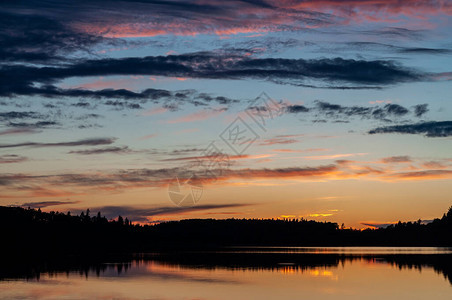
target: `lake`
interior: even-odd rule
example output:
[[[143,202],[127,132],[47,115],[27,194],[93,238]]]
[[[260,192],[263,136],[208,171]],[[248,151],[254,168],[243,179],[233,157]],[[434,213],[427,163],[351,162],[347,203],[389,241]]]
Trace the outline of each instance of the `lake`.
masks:
[[[26,262],[26,260],[4,260],[0,272],[0,299],[285,299],[452,299],[452,248],[350,247],[242,247],[237,248],[225,248],[218,251],[192,251],[120,255],[97,258],[64,258]]]

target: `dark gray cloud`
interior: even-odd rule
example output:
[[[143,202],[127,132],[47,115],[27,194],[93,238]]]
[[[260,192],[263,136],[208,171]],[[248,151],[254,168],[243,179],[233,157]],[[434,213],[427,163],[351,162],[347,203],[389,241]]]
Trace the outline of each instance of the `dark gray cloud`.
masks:
[[[61,124],[55,121],[40,121],[36,122],[32,122],[34,123],[26,122],[8,122],[5,124],[9,127],[11,127],[22,128],[28,130],[35,130],[40,128],[44,128],[61,125]]]
[[[385,27],[385,28],[369,31],[371,30],[364,30],[360,32],[367,35],[387,36],[386,37],[394,38],[398,38],[402,37],[412,39],[417,39],[421,38],[425,35],[426,31],[425,30],[411,29],[399,27]],[[414,4],[417,1],[413,1]]]
[[[382,162],[387,163],[401,163],[412,162],[412,159],[408,156],[393,156],[391,157],[387,157],[382,159]]]
[[[435,48],[413,47],[409,47],[397,46],[388,44],[373,42],[347,42],[349,43],[340,44],[337,46],[333,46],[333,48],[328,48],[328,52],[337,51],[350,50],[357,51],[355,50],[364,51],[385,51],[406,54],[429,54],[433,55],[442,54],[448,54],[452,53],[452,49],[442,48]],[[414,31],[414,36],[418,35],[420,31]],[[410,33],[410,31],[402,31],[405,33]]]
[[[91,210],[94,211],[100,211],[108,218],[114,218],[120,215],[128,218],[132,221],[147,221],[147,218],[150,217],[162,215],[175,215],[182,214],[190,212],[194,212],[210,210],[229,208],[234,208],[247,206],[249,204],[213,204],[207,205],[199,205],[192,207],[183,207],[171,206],[143,208],[138,207],[124,206],[110,206],[96,207]]]
[[[21,205],[22,207],[39,208],[43,208],[51,206],[65,205],[70,204],[76,204],[80,202],[81,201],[43,201],[41,202],[30,202],[24,203]]]
[[[421,117],[426,113],[429,111],[428,106],[428,104],[419,104],[414,106],[415,110],[415,112],[414,112],[416,117]]]
[[[35,112],[25,112],[12,111],[8,112],[0,112],[0,120],[20,119],[24,119],[24,118],[28,119],[32,119],[41,118],[41,115]]]
[[[327,116],[329,120],[334,119],[343,119],[338,122],[347,122],[347,119],[353,117],[358,117],[362,119],[373,119],[389,121],[393,121],[409,115],[411,112],[415,117],[420,117],[428,111],[428,104],[415,105],[413,113],[407,108],[397,104],[387,104],[383,106],[345,106],[317,100],[315,103],[314,107],[308,107],[301,105],[288,105],[285,107],[287,113],[310,113],[318,118],[313,121],[317,122],[324,121]]]
[[[414,124],[400,125],[389,126],[376,128],[367,132],[370,134],[395,133],[406,134],[422,134],[428,137],[445,137],[452,136],[452,121],[433,121],[431,122],[423,122]]]
[[[217,79],[256,79],[278,81],[288,84],[304,84],[308,81],[314,81],[321,85],[325,83],[330,86],[345,85],[344,87],[351,85],[361,86],[366,85],[381,86],[412,81],[427,80],[430,75],[406,68],[392,61],[369,61],[337,58],[331,59],[309,59],[253,58],[230,55],[220,55],[209,52],[200,52],[191,54],[110,59],[87,60],[61,67],[37,67],[18,65],[0,66],[0,76],[17,78],[13,83],[0,86],[0,96],[27,95],[38,95],[50,97],[60,96],[121,98],[156,99],[162,97],[161,90],[149,89],[139,93],[126,90],[107,90],[93,91],[77,89],[61,89],[51,84],[70,77],[106,76],[121,75],[145,75],[198,78]],[[37,87],[37,83],[42,85]]]
[[[361,222],[361,224],[367,226],[375,228],[386,228],[394,224],[390,223],[371,223]]]
[[[3,123],[3,125],[10,127],[22,128],[22,133],[26,130],[35,130],[38,128],[42,128],[60,125],[58,122],[54,121],[50,114],[44,114],[32,111],[11,111],[7,112],[0,112],[0,124]],[[37,119],[41,119],[41,121],[33,121]]]
[[[310,109],[302,105],[289,105],[286,107],[286,111],[289,113],[296,113],[305,112],[309,112]]]
[[[102,154],[109,154],[107,153],[116,154],[120,154],[129,153],[133,151],[126,146],[122,146],[124,147],[109,147],[93,149],[82,150],[78,150],[70,151],[69,154],[91,155]]]
[[[52,17],[28,13],[15,13],[6,11],[4,7],[6,3],[2,2],[2,10],[0,13],[0,42],[2,46],[0,50],[0,60],[4,62],[54,62],[57,60],[66,60],[63,55],[82,50],[88,51],[90,47],[106,39],[81,32],[74,31],[70,26],[66,25]],[[23,5],[31,4],[33,1],[24,1]],[[37,9],[36,14],[39,10],[39,7],[34,7]]]
[[[406,82],[432,79],[431,75],[405,67],[392,60],[360,60],[337,58],[305,59],[257,58],[244,55],[261,51],[249,44],[239,49],[228,47],[221,52],[206,52],[177,55],[83,60],[80,55],[81,50],[93,57],[101,57],[93,53],[94,46],[104,43],[129,43],[116,38],[105,38],[105,36],[121,36],[127,28],[135,28],[135,33],[157,31],[169,34],[188,34],[230,32],[247,30],[256,31],[293,31],[306,30],[307,25],[324,26],[344,22],[343,18],[335,15],[329,10],[321,12],[325,7],[321,3],[319,10],[299,8],[290,3],[246,0],[229,2],[215,1],[200,3],[182,1],[138,0],[114,1],[114,12],[104,0],[84,1],[48,1],[42,2],[30,0],[26,1],[3,1],[1,5],[0,26],[3,30],[0,34],[0,58],[3,63],[0,69],[0,79],[8,84],[0,84],[0,96],[29,95],[39,95],[49,97],[82,97],[135,99],[162,98],[151,89],[135,93],[124,89],[96,90],[66,89],[58,87],[57,83],[69,77],[128,75],[146,75],[216,79],[249,79],[268,80],[276,83],[329,88],[374,88]],[[388,27],[371,34],[384,35],[413,35],[416,31],[394,27]],[[378,10],[384,7],[412,7],[412,3],[402,4],[391,1],[384,5],[367,2],[366,7]],[[268,39],[269,43],[284,47],[299,45],[296,39]],[[419,53],[444,53],[446,49],[411,48],[402,50]],[[423,7],[437,5],[436,0],[422,2]],[[139,108],[139,104],[130,104],[130,109]],[[356,3],[348,3],[351,9],[355,8]],[[219,103],[226,99],[216,98]],[[13,83],[7,78],[16,78]],[[18,66],[18,62],[27,63]]]
[[[116,108],[122,109],[126,108],[131,109],[141,109],[143,108],[140,104],[136,103],[131,103],[123,101],[119,101],[117,100],[115,101],[109,100],[103,103],[106,105],[111,106],[112,106]]]
[[[91,146],[106,145],[114,143],[115,138],[97,138],[93,139],[87,139],[75,141],[67,142],[46,143],[34,142],[28,142],[13,144],[0,144],[0,148],[5,148],[28,147],[63,147],[86,146]]]
[[[434,54],[432,55],[439,54],[448,54],[452,53],[452,50],[448,49],[440,48],[421,48],[423,47],[413,48],[405,47],[405,48],[398,49],[400,53],[413,54]]]

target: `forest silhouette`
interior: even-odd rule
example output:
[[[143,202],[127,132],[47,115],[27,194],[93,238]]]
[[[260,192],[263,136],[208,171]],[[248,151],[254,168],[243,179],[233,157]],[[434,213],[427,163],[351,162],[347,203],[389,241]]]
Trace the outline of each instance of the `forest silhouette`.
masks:
[[[192,219],[165,222],[154,225],[146,225],[134,224],[122,216],[110,221],[99,212],[93,215],[89,210],[78,215],[58,212],[43,212],[39,209],[16,207],[0,207],[0,228],[2,243],[1,251],[5,254],[14,255],[35,255],[113,253],[130,253],[170,249],[209,249],[228,246],[452,246],[452,207],[442,216],[425,225],[420,220],[413,222],[400,222],[385,228],[360,230],[348,229],[331,222],[320,222],[302,219],[283,220],[275,219]]]

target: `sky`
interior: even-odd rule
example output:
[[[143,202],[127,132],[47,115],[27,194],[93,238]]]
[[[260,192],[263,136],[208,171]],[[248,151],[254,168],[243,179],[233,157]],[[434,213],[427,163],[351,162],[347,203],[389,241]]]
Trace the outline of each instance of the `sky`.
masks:
[[[1,1],[0,16],[0,204],[76,213],[88,208],[93,212],[101,211],[108,217],[126,216],[134,222],[149,223],[192,218],[301,218],[342,223],[353,228],[380,227],[402,220],[431,220],[442,215],[452,203],[452,104],[450,99],[452,92],[452,1],[440,0],[338,0],[272,1],[256,0],[228,1],[206,0],[180,1],[148,0],[126,1],[49,1]]]

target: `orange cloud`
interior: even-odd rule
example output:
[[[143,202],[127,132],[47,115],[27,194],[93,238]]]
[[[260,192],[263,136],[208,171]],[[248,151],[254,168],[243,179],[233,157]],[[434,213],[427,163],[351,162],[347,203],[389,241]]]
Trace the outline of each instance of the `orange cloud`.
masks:
[[[448,179],[452,179],[452,170],[426,170],[422,171],[406,172],[390,174],[386,176],[386,177],[390,179],[411,180],[425,180]]]
[[[313,213],[308,215],[310,217],[329,217],[333,215],[332,213]]]
[[[366,155],[369,153],[349,153],[347,154],[336,154],[330,155],[312,156],[305,156],[304,158],[308,160],[327,160],[341,158],[347,157],[358,156]]]

